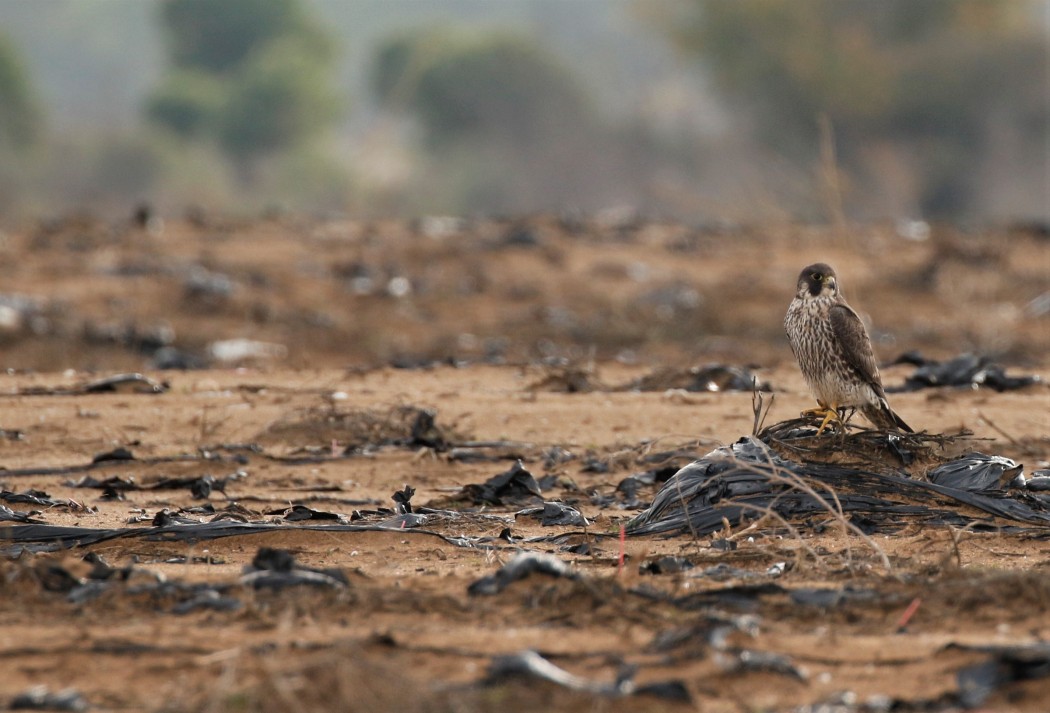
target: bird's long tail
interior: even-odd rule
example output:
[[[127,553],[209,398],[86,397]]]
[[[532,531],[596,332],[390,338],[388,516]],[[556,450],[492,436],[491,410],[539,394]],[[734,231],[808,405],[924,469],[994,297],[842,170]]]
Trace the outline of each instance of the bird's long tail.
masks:
[[[879,403],[865,406],[861,410],[862,414],[870,421],[880,429],[889,430],[901,430],[910,433],[915,431],[891,409],[888,403],[885,399],[881,399]]]

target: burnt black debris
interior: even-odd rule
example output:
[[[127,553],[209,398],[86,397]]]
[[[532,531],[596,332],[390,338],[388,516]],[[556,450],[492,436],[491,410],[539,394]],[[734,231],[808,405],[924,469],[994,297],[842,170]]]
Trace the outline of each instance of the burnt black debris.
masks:
[[[960,526],[994,525],[988,519],[975,516],[957,507],[965,504],[993,516],[1042,528],[1050,527],[1050,504],[1027,492],[982,489],[975,490],[912,478],[902,471],[877,472],[830,463],[797,462],[781,457],[755,437],[745,437],[728,447],[722,447],[681,469],[659,491],[650,506],[626,525],[627,533],[633,535],[664,533],[704,536],[723,528],[723,520],[736,526],[771,511],[788,522],[828,517],[839,511],[851,519],[859,519],[869,531],[893,531],[906,523],[949,524]],[[961,465],[951,461],[943,466],[939,477],[964,485],[969,473],[981,482],[1007,477],[1012,483],[1020,473],[1011,474],[1012,462],[984,457],[975,461],[972,456],[963,456]]]
[[[147,394],[154,395],[166,393],[170,389],[170,385],[166,382],[161,382],[138,373],[122,373],[70,386],[44,387],[28,387],[18,391],[18,396],[69,396],[105,393]]]
[[[119,392],[126,393],[159,394],[165,393],[171,388],[167,382],[160,382],[139,373],[123,373],[99,379],[85,383],[79,389],[79,393],[89,394],[100,393],[112,393]]]
[[[521,552],[496,572],[473,582],[468,588],[469,595],[494,595],[501,592],[512,583],[526,578],[534,574],[542,574],[558,578],[578,579],[579,575],[571,569],[567,563],[551,555],[532,552]]]
[[[644,562],[639,567],[639,574],[651,574],[655,575],[666,574],[674,574],[679,573],[694,567],[693,563],[686,558],[671,555],[667,555]]]
[[[1024,388],[1041,382],[1040,378],[1034,375],[1018,376],[1007,376],[1003,367],[993,362],[987,357],[966,353],[945,361],[927,359],[917,352],[908,352],[895,359],[892,364],[911,364],[917,367],[901,387],[885,389],[889,391],[915,391],[927,388],[942,387],[988,387],[1000,392]]]
[[[542,499],[542,493],[536,479],[519,460],[508,470],[493,477],[481,484],[468,484],[462,488],[461,495],[477,505],[499,505],[533,503],[537,498]]]
[[[991,655],[986,660],[963,668],[957,673],[958,701],[965,709],[978,708],[998,689],[1015,682],[1039,679],[1050,677],[1050,644],[1042,641],[1034,644],[1010,646],[985,646],[971,647],[952,645],[952,647],[978,651]]]
[[[665,391],[671,389],[680,389],[691,392],[751,391],[755,389],[769,392],[771,389],[768,383],[760,381],[754,373],[746,367],[721,364],[703,365],[683,370],[666,368],[657,370],[624,385],[619,389],[633,391]]]
[[[538,519],[543,526],[554,526],[558,525],[587,527],[590,523],[578,510],[564,503],[556,502],[544,502],[542,506],[523,509],[515,513],[515,517],[530,517]]]
[[[16,493],[5,489],[0,489],[0,501],[15,504],[27,504],[50,508],[55,507],[74,507],[70,501],[51,498],[46,492],[32,489],[26,490],[20,493]]]
[[[174,524],[163,526],[116,528],[90,528],[41,524],[17,524],[0,527],[0,556],[14,558],[25,552],[50,552],[120,539],[141,538],[150,541],[173,542],[200,542],[224,537],[281,531],[305,530],[347,533],[352,532],[389,532],[390,528],[372,524],[357,525],[340,523],[320,524],[309,521],[302,523],[248,522],[217,518],[210,522],[198,522],[190,520],[187,524]],[[437,538],[455,547],[477,547],[480,539],[461,536],[448,536],[430,530],[418,528],[402,530],[404,533]]]
[[[102,490],[105,499],[121,499],[120,494],[130,491],[150,491],[188,489],[194,499],[208,499],[213,491],[225,493],[226,487],[231,483],[247,477],[247,472],[237,471],[223,477],[216,477],[209,474],[192,477],[171,477],[163,476],[149,482],[140,484],[131,479],[113,476],[99,480],[88,474],[75,481],[66,481],[67,487],[95,489]],[[109,454],[101,454],[108,457],[94,462],[103,462],[107,460],[128,460],[124,458],[109,458]]]
[[[969,491],[1002,490],[1013,487],[1024,487],[1023,466],[1005,457],[973,452],[931,469],[926,476],[931,483]]]
[[[399,514],[407,514],[412,513],[412,509],[411,500],[415,493],[415,488],[410,485],[406,484],[402,490],[397,491],[391,496],[395,503],[395,511]]]
[[[92,459],[92,463],[95,464],[117,461],[134,461],[135,457],[131,450],[121,446],[109,451],[98,453]]]
[[[684,683],[676,680],[655,683],[640,687],[635,685],[633,679],[637,669],[632,666],[622,666],[614,681],[602,682],[575,675],[555,665],[535,651],[527,650],[516,653],[495,657],[490,664],[485,683],[490,686],[503,682],[507,677],[524,677],[544,680],[577,692],[609,697],[622,697],[630,695],[645,695],[683,702],[691,702],[691,697]]]
[[[250,565],[246,567],[240,582],[258,589],[267,588],[277,589],[289,586],[306,585],[342,588],[349,585],[349,581],[341,569],[333,568],[322,569],[309,567],[299,564],[292,553],[286,550],[267,547],[262,547],[257,552]]]
[[[730,673],[764,672],[781,674],[799,681],[805,681],[808,677],[803,669],[799,667],[787,656],[780,653],[742,649],[720,653],[719,658],[725,670]]]
[[[89,703],[80,692],[72,688],[63,689],[56,691],[51,691],[46,685],[39,685],[31,688],[15,696],[9,703],[9,710],[65,711],[78,712],[87,711],[90,707]]]
[[[268,511],[266,515],[278,515],[288,522],[311,521],[343,521],[343,516],[337,513],[317,510],[300,504],[293,504],[291,507],[280,510]]]

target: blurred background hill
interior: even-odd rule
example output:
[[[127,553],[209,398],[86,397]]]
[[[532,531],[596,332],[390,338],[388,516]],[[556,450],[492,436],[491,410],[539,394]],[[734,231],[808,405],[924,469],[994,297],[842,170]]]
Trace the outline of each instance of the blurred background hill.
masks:
[[[110,0],[103,2],[0,0],[0,209],[5,223],[79,209],[124,217],[143,200],[165,214],[192,207],[243,214],[273,207],[322,215],[518,214],[542,211],[596,212],[616,208],[697,222],[784,219],[815,221],[906,219],[991,222],[1046,222],[1050,217],[1050,4],[1044,0],[890,0],[874,3],[857,0],[606,0],[602,2],[446,0]]]

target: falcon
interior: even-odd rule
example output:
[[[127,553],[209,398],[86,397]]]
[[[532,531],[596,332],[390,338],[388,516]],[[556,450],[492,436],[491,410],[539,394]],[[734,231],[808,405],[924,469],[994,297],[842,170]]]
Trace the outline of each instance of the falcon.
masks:
[[[832,420],[843,422],[840,411],[847,409],[858,410],[879,429],[913,431],[890,407],[887,401],[868,334],[859,316],[848,304],[841,292],[836,272],[828,264],[818,263],[804,268],[798,277],[796,294],[788,308],[784,324],[791,347],[805,379],[819,406],[803,413],[824,415],[816,435],[821,434]]]

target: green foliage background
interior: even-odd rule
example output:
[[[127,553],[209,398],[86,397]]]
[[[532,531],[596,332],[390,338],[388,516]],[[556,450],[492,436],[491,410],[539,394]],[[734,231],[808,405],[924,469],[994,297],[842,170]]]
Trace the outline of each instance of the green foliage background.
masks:
[[[194,203],[241,214],[269,206],[367,215],[598,210],[621,206],[694,220],[833,219],[1049,220],[1050,0],[608,0],[604,2],[444,0],[420,3],[403,0],[111,0],[99,3],[0,1],[0,206],[6,219],[76,208],[123,214],[143,199],[174,212]]]

